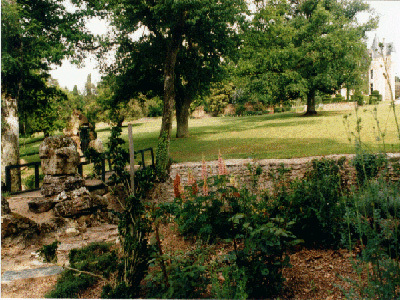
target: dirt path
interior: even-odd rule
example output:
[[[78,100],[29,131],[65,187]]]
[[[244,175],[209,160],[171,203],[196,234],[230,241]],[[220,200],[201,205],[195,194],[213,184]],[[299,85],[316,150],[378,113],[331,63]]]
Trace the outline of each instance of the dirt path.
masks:
[[[56,239],[61,242],[57,251],[57,265],[61,266],[68,263],[68,254],[71,249],[80,248],[94,242],[118,242],[118,234],[117,225],[105,224],[100,226],[88,228],[84,233],[74,236],[68,235],[62,232],[52,233],[45,236],[28,245],[8,243],[2,243],[1,264],[1,273],[2,277],[1,288],[1,298],[42,298],[53,287],[56,282],[58,275],[48,275],[42,270],[55,265],[43,263],[37,252],[42,246],[54,242]],[[42,272],[41,276],[37,277],[38,269]],[[27,276],[31,278],[23,278]]]
[[[68,224],[60,228],[55,232],[51,232],[33,239],[27,240],[20,238],[12,239],[8,238],[1,240],[1,298],[43,298],[46,293],[55,285],[61,267],[58,267],[53,264],[49,264],[43,263],[37,252],[43,245],[47,245],[52,243],[56,240],[60,242],[57,252],[57,265],[61,266],[68,263],[68,254],[71,249],[76,248],[80,248],[94,242],[109,242],[118,243],[118,232],[117,225],[109,224],[99,224],[93,227],[85,228],[79,231],[67,232]],[[13,212],[28,218],[39,224],[50,223],[55,216],[53,212],[51,211],[45,213],[37,214],[30,212],[28,208],[28,201],[37,195],[33,193],[27,195],[28,197],[15,196],[8,199],[10,209]]]

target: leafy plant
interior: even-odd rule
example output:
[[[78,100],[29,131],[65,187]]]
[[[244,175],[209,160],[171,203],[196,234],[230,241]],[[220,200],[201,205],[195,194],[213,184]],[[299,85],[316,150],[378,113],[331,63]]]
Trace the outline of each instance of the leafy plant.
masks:
[[[344,160],[342,159],[337,162],[334,160],[322,159],[320,160],[314,160],[310,169],[301,180],[288,181],[284,174],[288,171],[283,168],[277,170],[277,175],[273,175],[274,187],[274,194],[268,196],[270,205],[268,209],[270,216],[281,217],[286,220],[294,222],[291,230],[296,237],[304,240],[306,246],[337,246],[340,242],[341,234],[344,223],[343,217],[345,209],[342,197],[345,185],[340,175],[340,170],[343,168]]]
[[[234,280],[226,283],[214,278],[213,282],[216,286],[211,289],[217,295],[223,295],[228,298],[234,296],[259,298],[278,294],[284,281],[281,270],[288,265],[288,258],[284,256],[288,248],[300,242],[288,229],[294,222],[287,222],[282,218],[270,218],[268,210],[269,204],[266,200],[246,189],[239,190],[231,184],[227,175],[207,176],[205,165],[203,163],[203,182],[198,184],[193,178],[189,178],[189,186],[184,189],[180,186],[180,180],[178,174],[174,182],[175,200],[170,206],[170,211],[174,215],[180,232],[186,236],[198,237],[203,241],[212,242],[219,238],[232,245],[234,250],[227,255],[221,272],[225,273],[226,279]],[[261,173],[261,169],[255,167],[253,177],[257,178]],[[219,173],[224,174],[223,164],[219,158]],[[232,271],[232,277],[226,275],[228,271]]]
[[[39,256],[41,256],[44,260],[44,262],[53,263],[53,262],[57,262],[57,254],[56,252],[60,243],[59,241],[55,240],[54,242],[48,245],[43,245],[41,249],[39,249]]]
[[[231,261],[235,263],[239,269],[244,270],[245,278],[247,279],[246,286],[246,292],[250,298],[261,298],[270,297],[278,294],[281,290],[285,280],[282,274],[282,268],[289,266],[289,257],[284,254],[289,248],[301,242],[300,240],[296,240],[294,235],[288,229],[293,223],[286,223],[284,219],[278,218],[271,218],[265,223],[260,223],[253,225],[247,222],[245,217],[240,214],[234,217],[233,221],[238,231],[236,237],[242,238],[244,246],[240,249],[235,245],[235,249],[231,254]]]
[[[201,240],[212,242],[217,238],[227,238],[232,237],[232,232],[231,219],[236,213],[248,211],[252,205],[257,206],[256,201],[256,195],[252,195],[246,190],[239,191],[236,187],[227,184],[228,180],[227,175],[220,175],[208,178],[205,182],[199,183],[199,187],[203,192],[196,191],[197,183],[192,186],[186,188],[186,192],[175,199],[171,206],[170,210],[174,216],[180,232],[182,235],[200,238]],[[210,192],[205,193],[204,191],[207,186],[211,185]]]
[[[97,282],[99,278],[109,277],[112,272],[116,269],[118,256],[117,258],[115,251],[110,251],[110,244],[102,243],[93,243],[81,249],[72,249],[69,255],[70,266],[63,272],[54,289],[45,296],[48,298],[75,298],[79,293],[92,286]]]
[[[207,251],[200,247],[192,251],[176,253],[172,255],[166,255],[161,259],[164,261],[169,261],[166,270],[168,277],[168,281],[166,281],[162,272],[157,269],[146,277],[147,289],[147,297],[163,299],[169,298],[184,299],[194,299],[204,297],[207,290],[207,286],[210,282],[208,275],[207,277],[209,267],[207,264]],[[151,266],[155,267],[160,265],[159,264],[161,257],[157,256],[151,261]]]
[[[398,183],[387,182],[380,178],[376,181],[366,181],[360,190],[352,195],[348,200],[349,203],[346,215],[346,219],[348,223],[348,237],[350,245],[359,244],[361,249],[358,261],[354,262],[354,269],[359,275],[363,274],[366,275],[366,281],[362,282],[355,280],[348,280],[352,285],[352,289],[346,296],[351,297],[358,296],[364,298],[397,299],[400,295],[400,291],[398,288],[400,284],[400,267],[398,263],[400,256],[400,249],[399,245],[400,237],[400,192]]]
[[[107,284],[103,290],[102,297],[107,298],[138,298],[142,292],[141,282],[147,274],[151,254],[152,250],[148,242],[149,233],[151,232],[150,220],[147,215],[146,207],[144,201],[148,191],[151,189],[155,180],[155,173],[153,168],[146,168],[135,172],[135,194],[128,196],[124,203],[124,208],[123,212],[118,214],[120,220],[118,226],[123,252],[123,256],[118,267],[118,278],[119,282],[114,286]]]
[[[109,180],[110,180],[111,184],[116,184],[121,183],[126,184],[130,181],[128,180],[129,174],[125,168],[129,160],[129,154],[127,150],[122,146],[126,143],[121,137],[122,128],[118,126],[114,126],[111,130],[111,135],[108,144],[108,150],[107,154],[112,166],[114,172],[111,176]]]
[[[223,266],[221,270],[217,270],[213,273],[212,282],[212,286],[211,293],[213,298],[218,299],[248,299],[248,295],[246,291],[247,284],[247,280],[244,268],[240,268],[235,264],[229,264],[224,266]],[[221,274],[221,276],[217,275]]]
[[[361,185],[370,179],[375,178],[378,174],[379,170],[383,168],[386,165],[387,161],[384,155],[380,154],[373,154],[367,153],[360,151],[362,152],[357,153],[353,160],[353,164],[357,172],[357,177],[358,181]]]

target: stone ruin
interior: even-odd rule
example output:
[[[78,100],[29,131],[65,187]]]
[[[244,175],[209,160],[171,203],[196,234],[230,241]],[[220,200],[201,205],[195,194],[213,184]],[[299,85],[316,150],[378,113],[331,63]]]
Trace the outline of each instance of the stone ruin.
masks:
[[[78,166],[80,161],[80,157],[75,143],[70,137],[62,136],[53,136],[45,139],[38,150],[42,165],[42,171],[44,175],[43,184],[41,191],[43,197],[35,198],[28,203],[30,212],[38,213],[42,213],[53,209],[56,216],[66,218],[74,218],[86,214],[92,213],[98,210],[107,207],[107,203],[101,195],[92,195],[85,186],[85,181],[78,172]]]
[[[97,139],[97,137],[94,126],[89,122],[87,118],[83,113],[78,110],[74,110],[68,123],[67,127],[63,131],[64,135],[71,138],[76,144],[79,155],[83,155],[83,150],[89,147],[93,148],[99,152],[103,152],[103,146],[101,140]],[[83,137],[82,134],[86,134],[88,136]],[[83,143],[88,143],[85,145],[81,144]]]
[[[45,213],[49,221],[37,222],[10,210],[9,202],[3,196],[1,203],[1,230],[2,238],[17,237],[23,240],[35,237],[43,233],[60,229],[66,227],[65,234],[70,235],[76,235],[87,228],[99,223],[115,223],[119,220],[111,211],[120,209],[115,204],[115,199],[110,194],[106,194],[107,190],[89,192],[82,177],[78,172],[78,166],[80,162],[80,158],[75,142],[68,136],[53,136],[45,138],[39,148],[39,152],[44,176],[41,192],[42,196],[34,198],[27,203],[30,214],[39,214]]]

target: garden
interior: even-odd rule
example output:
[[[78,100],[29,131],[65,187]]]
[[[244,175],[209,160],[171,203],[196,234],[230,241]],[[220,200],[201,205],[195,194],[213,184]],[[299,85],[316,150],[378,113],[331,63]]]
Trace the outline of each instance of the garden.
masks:
[[[400,128],[390,65],[393,44],[373,42],[374,47],[368,49],[366,33],[378,28],[378,18],[365,2],[332,0],[276,1],[210,0],[180,1],[101,1],[2,1],[2,163],[7,193],[2,194],[2,211],[10,218],[2,223],[23,222],[4,244],[11,266],[30,250],[39,251],[29,253],[49,264],[56,264],[61,246],[69,256],[55,285],[45,296],[53,298],[259,298],[334,299],[341,298],[400,299],[399,232],[400,168],[397,154],[400,150]],[[26,190],[37,188],[44,175],[39,170],[39,146],[44,138],[69,128],[86,158],[83,172],[86,180],[101,175],[101,205],[91,212],[84,210],[68,220],[49,217],[54,224],[42,227],[14,211],[26,213],[27,197],[14,197],[9,194],[20,190],[21,180]],[[66,59],[82,67],[89,54],[95,56],[103,77],[96,85],[89,74],[82,90],[76,85],[71,90],[51,76],[51,70]],[[111,243],[92,243],[65,249],[67,238],[83,240],[83,233],[99,223],[119,228]],[[155,148],[156,163],[145,169],[145,160],[135,172],[134,150]],[[260,162],[266,159],[307,159],[308,163],[299,168],[283,163],[271,168]],[[238,174],[227,160],[248,159],[244,176]],[[169,172],[180,163],[198,162],[196,170]],[[382,74],[388,85],[382,90],[368,80]],[[108,33],[98,34],[89,28],[92,21],[106,26]],[[380,72],[370,69],[372,58],[382,59]],[[85,151],[90,136],[102,146]],[[29,239],[28,228],[35,229],[40,238]],[[106,180],[104,164],[107,158],[110,173]],[[347,89],[345,98],[340,94],[343,87]],[[43,216],[31,214],[37,220]],[[14,247],[20,241],[23,248]]]
[[[229,173],[222,155],[218,155],[218,173],[212,176],[203,157],[201,175],[198,179],[190,172],[183,179],[178,172],[172,180],[174,199],[166,202],[149,199],[149,193],[167,178],[165,165],[136,172],[134,192],[130,187],[127,172],[120,168],[115,186],[123,202],[124,210],[118,214],[121,245],[91,245],[92,250],[77,250],[70,253],[70,266],[85,273],[67,270],[48,297],[74,298],[97,285],[103,291],[95,297],[110,298],[266,298],[333,299],[340,298],[397,299],[400,294],[399,237],[400,164],[381,154],[373,154],[358,147],[355,157],[335,159],[325,158],[312,160],[303,176],[295,178],[289,177],[290,169],[282,165],[268,172],[255,163],[248,166],[249,182]],[[157,162],[167,161],[168,139],[157,148]],[[272,186],[268,189],[260,188],[260,177],[268,179]],[[100,251],[97,256],[77,255],[76,251],[91,252]],[[123,146],[123,140],[119,140],[116,151]],[[315,272],[308,283],[303,279]],[[124,164],[121,156],[113,162]],[[354,172],[349,175],[349,167]]]

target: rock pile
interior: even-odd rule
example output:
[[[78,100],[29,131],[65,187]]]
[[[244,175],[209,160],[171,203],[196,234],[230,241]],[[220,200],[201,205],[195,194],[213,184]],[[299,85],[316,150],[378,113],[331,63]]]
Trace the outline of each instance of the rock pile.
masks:
[[[31,220],[16,213],[11,212],[8,201],[3,196],[1,199],[1,236],[3,239],[9,236],[15,235],[19,233],[23,232],[25,236],[32,236],[38,233],[38,228],[37,224],[32,221]]]
[[[93,148],[98,152],[103,152],[103,146],[101,140],[97,139],[96,133],[93,125],[89,122],[87,118],[83,113],[78,110],[74,110],[68,123],[67,128],[63,131],[64,135],[71,138],[75,142],[79,155],[83,155],[83,149],[86,149],[86,147]],[[82,145],[81,142],[87,143],[86,145]],[[86,135],[84,138],[81,134]]]
[[[43,213],[53,209],[56,217],[67,218],[78,218],[83,215],[92,214],[105,209],[107,207],[107,203],[103,196],[96,195],[92,195],[85,186],[85,182],[81,175],[78,174],[78,167],[80,159],[75,142],[70,137],[62,136],[53,136],[45,139],[39,149],[39,155],[41,159],[43,175],[45,175],[41,191],[42,197],[35,198],[28,202],[29,210],[35,213]]]

